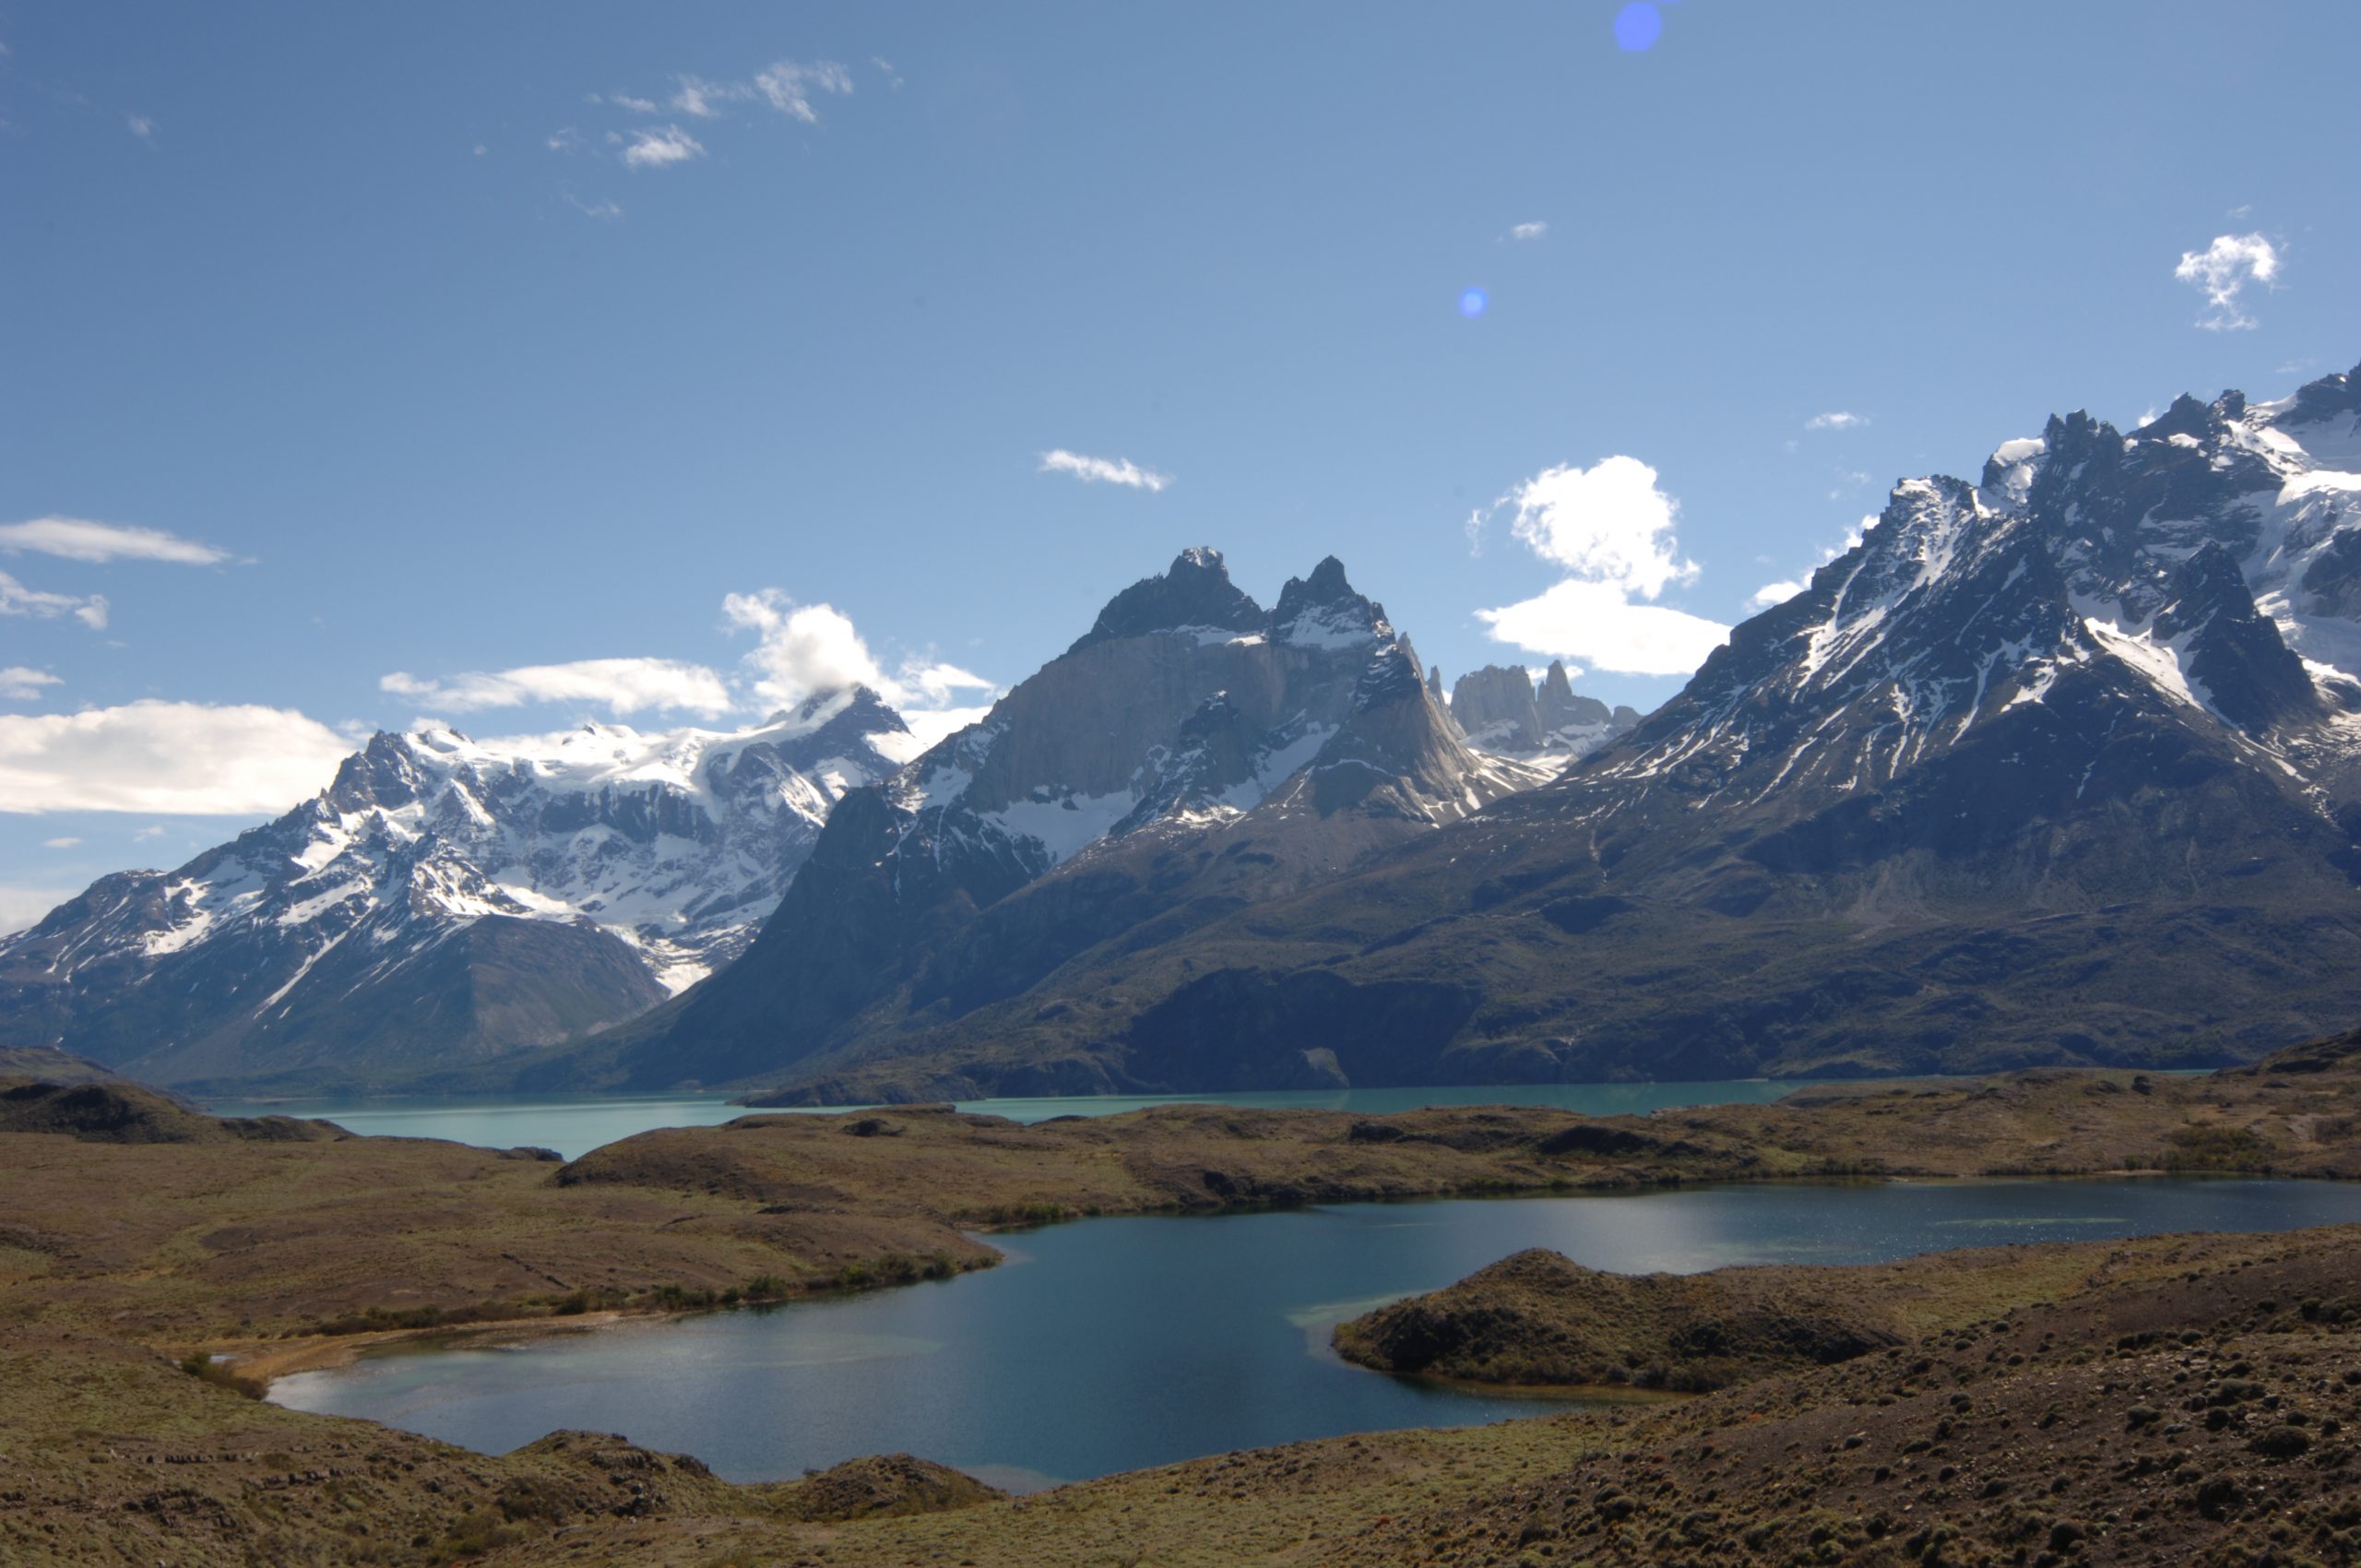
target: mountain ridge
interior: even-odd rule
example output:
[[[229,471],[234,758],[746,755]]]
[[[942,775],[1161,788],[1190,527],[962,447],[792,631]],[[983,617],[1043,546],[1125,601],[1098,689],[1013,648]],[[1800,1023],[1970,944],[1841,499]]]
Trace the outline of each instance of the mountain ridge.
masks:
[[[1168,940],[1085,954],[995,1010],[916,1030],[878,1028],[792,1065],[775,1093],[782,1100],[968,1097],[1062,1085],[1129,1092],[1341,1081],[1364,1085],[1910,1072],[2097,1062],[2168,1065],[2235,1061],[2332,1026],[2361,1003],[2361,865],[2354,769],[2361,746],[2361,644],[2344,575],[2361,552],[2361,373],[2323,378],[2277,404],[2187,398],[2130,435],[2078,412],[1994,451],[1981,485],[1939,477],[1901,481],[1864,540],[1817,571],[1803,592],[1739,625],[1675,699],[1560,776],[1311,888],[1214,913]]]
[[[809,1053],[869,1015],[896,1028],[997,1002],[1086,947],[1159,919],[1190,919],[1330,874],[1394,838],[1430,830],[1547,775],[1470,750],[1430,692],[1415,650],[1332,556],[1287,584],[1268,612],[1229,583],[1218,551],[1185,550],[1164,574],[1120,591],[1069,651],[1007,693],[982,721],[839,805],[804,872],[742,963],[625,1032],[615,1067],[626,1083],[725,1082],[762,1071],[783,1052]]]
[[[837,794],[893,769],[913,746],[903,720],[872,692],[858,687],[813,695],[747,730],[643,732],[594,723],[560,735],[481,743],[446,728],[377,734],[344,762],[320,795],[170,872],[113,873],[0,945],[0,1026],[21,1044],[65,1044],[141,1076],[179,1084],[311,1077],[365,1085],[586,1035],[644,1012],[741,953],[777,901]]]

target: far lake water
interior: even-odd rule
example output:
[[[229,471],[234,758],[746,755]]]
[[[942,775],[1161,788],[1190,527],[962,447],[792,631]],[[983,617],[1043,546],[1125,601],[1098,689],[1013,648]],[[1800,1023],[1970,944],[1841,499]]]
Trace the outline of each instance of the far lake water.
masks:
[[[495,1148],[525,1146],[552,1148],[569,1159],[624,1136],[657,1128],[717,1124],[743,1115],[780,1113],[731,1105],[720,1095],[671,1094],[648,1096],[208,1101],[207,1110],[224,1116],[287,1115],[331,1120],[360,1134],[445,1139]],[[1252,1108],[1328,1110],[1379,1114],[1433,1106],[1506,1104],[1550,1106],[1589,1115],[1636,1114],[1667,1107],[1772,1101],[1808,1085],[1794,1081],[1737,1081],[1618,1085],[1560,1085],[1276,1092],[1155,1097],[1086,1097],[990,1099],[959,1103],[960,1109],[1032,1123],[1061,1115],[1107,1115],[1165,1103],[1214,1103]]]
[[[1590,1265],[1620,1271],[1692,1271],[1738,1263],[1869,1263],[1932,1250],[2187,1230],[2272,1230],[2361,1219],[2361,1184],[2120,1178],[2113,1181],[1746,1185],[1619,1195],[1416,1203],[1205,1218],[1133,1218],[1084,1221],[999,1239],[1009,1261],[979,1274],[859,1296],[551,1336],[517,1346],[406,1350],[279,1381],[271,1396],[291,1408],[369,1418],[483,1451],[503,1452],[562,1427],[620,1432],[650,1448],[694,1454],[733,1480],[789,1478],[860,1455],[908,1450],[1020,1489],[1237,1449],[1361,1431],[1491,1421],[1546,1407],[1381,1375],[1340,1362],[1326,1347],[1332,1324],[1396,1296],[1438,1288],[1525,1246],[1549,1246]]]

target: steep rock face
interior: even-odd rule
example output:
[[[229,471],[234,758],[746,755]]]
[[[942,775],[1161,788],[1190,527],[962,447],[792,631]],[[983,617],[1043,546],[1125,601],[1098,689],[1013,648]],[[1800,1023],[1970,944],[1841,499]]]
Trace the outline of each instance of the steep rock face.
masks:
[[[1166,573],[1120,593],[1071,650],[1009,692],[980,723],[940,744],[873,790],[855,791],[836,809],[810,863],[743,962],[635,1028],[618,1069],[628,1083],[723,1082],[781,1070],[866,1031],[922,1031],[1026,991],[1055,966],[1200,899],[1237,900],[1329,875],[1400,835],[1430,832],[1541,776],[1469,751],[1432,699],[1415,652],[1332,558],[1286,587],[1268,613],[1229,586],[1218,552],[1191,550]]]
[[[560,737],[486,745],[447,731],[378,735],[345,763],[321,796],[172,872],[110,875],[28,931],[0,943],[0,1027],[19,1041],[58,1044],[160,1082],[279,1078],[367,1084],[578,1035],[641,1013],[742,952],[811,848],[836,797],[890,772],[911,749],[903,721],[869,691],[858,689],[817,697],[750,731],[650,735],[597,724]]]
[[[1563,661],[1552,660],[1537,690],[1529,672],[1523,665],[1490,666],[1462,675],[1453,687],[1451,715],[1473,745],[1496,754],[1565,766],[1636,725],[1640,716],[1629,707],[1609,708],[1604,702],[1574,693]]]
[[[1303,1079],[1388,1084],[1907,1071],[2098,1061],[2164,1063],[2230,1061],[2332,1027],[2361,1008],[2361,626],[2337,613],[2337,583],[2361,528],[2361,443],[2352,376],[2331,377],[2278,404],[2188,400],[2130,435],[2078,413],[1996,452],[1979,486],[1940,477],[1903,482],[1862,543],[1818,571],[1804,592],[1740,625],[1675,700],[1557,778],[1293,893],[1201,916],[1166,942],[1081,955],[1026,999],[1059,998],[1021,1016],[1012,1007],[894,1054],[878,1046],[796,1084],[851,1095],[990,1087],[1037,1070],[1131,1089]]]

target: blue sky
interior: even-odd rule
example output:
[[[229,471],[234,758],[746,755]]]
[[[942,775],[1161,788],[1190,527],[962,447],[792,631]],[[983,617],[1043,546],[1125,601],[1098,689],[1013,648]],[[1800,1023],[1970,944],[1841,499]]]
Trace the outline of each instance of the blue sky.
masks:
[[[2361,357],[2349,112],[2361,10],[2347,4],[1664,2],[1652,48],[1619,46],[1619,0],[1430,6],[159,6],[71,5],[0,4],[0,926],[111,868],[176,861],[314,787],[348,735],[437,716],[481,735],[555,729],[586,718],[731,725],[812,681],[872,670],[917,707],[972,707],[1063,648],[1112,591],[1203,541],[1260,598],[1333,552],[1448,677],[1481,662],[1572,653],[1582,690],[1649,707],[1765,587],[1806,572],[1906,474],[1975,471],[1989,447],[2076,405],[2129,424],[2183,389],[2272,396]]]

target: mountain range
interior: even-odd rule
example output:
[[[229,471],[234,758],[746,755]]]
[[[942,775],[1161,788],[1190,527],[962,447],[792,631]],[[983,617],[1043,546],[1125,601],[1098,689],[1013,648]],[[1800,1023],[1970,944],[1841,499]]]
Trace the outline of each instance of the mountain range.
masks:
[[[1219,915],[1331,880],[1382,850],[1461,819],[1548,777],[1548,770],[1472,750],[1428,686],[1414,649],[1331,556],[1264,609],[1230,581],[1219,552],[1195,548],[1111,600],[1084,637],[1000,700],[982,722],[944,741],[883,782],[845,795],[780,908],[741,963],[619,1034],[601,1071],[635,1087],[732,1082],[878,1034],[919,1037],[953,1020],[1002,1010],[1085,954],[1165,938]],[[1065,1089],[1104,1087],[1088,1072],[1053,1084]],[[584,1069],[580,1058],[564,1063],[564,1082]]]
[[[647,734],[596,724],[563,735],[484,744],[445,729],[374,735],[315,799],[174,869],[112,874],[0,945],[0,1043],[65,1046],[142,1078],[181,1084],[392,1084],[416,1073],[583,1036],[638,1015],[737,957],[777,903],[843,791],[890,774],[919,747],[901,719],[871,691],[819,695],[750,730]]]
[[[2129,434],[2079,412],[1997,447],[1975,479],[1905,479],[1864,536],[1793,597],[1740,624],[1678,695],[1646,719],[1575,694],[1566,669],[1484,668],[1444,683],[1332,557],[1262,607],[1202,548],[1114,596],[1082,636],[968,728],[925,748],[872,693],[825,693],[749,731],[648,736],[605,725],[543,741],[481,743],[442,730],[374,737],[316,800],[178,869],[110,876],[0,947],[0,1044],[59,1047],[167,1083],[561,1089],[731,1086],[786,1102],[1054,1093],[1922,1072],[2044,1063],[2201,1064],[2242,1058],[2347,1023],[2361,991],[2361,372],[2321,378],[2277,403],[2186,398]]]
[[[1203,880],[1246,825],[1040,878],[989,918],[931,936],[896,972],[989,974],[991,985],[918,987],[828,1027],[770,1035],[775,1099],[866,1099],[1094,1088],[1134,1090],[1892,1073],[2098,1062],[2189,1065],[2240,1058],[2342,1024],[2361,1009],[2361,373],[2323,377],[2278,403],[2184,398],[2129,434],[2080,412],[1999,447],[1975,480],[1905,480],[1860,542],[1817,571],[1804,591],[1738,626],[1673,701],[1547,782],[1382,849],[1330,877],[1231,891]],[[793,960],[765,944],[714,986],[746,997]]]

